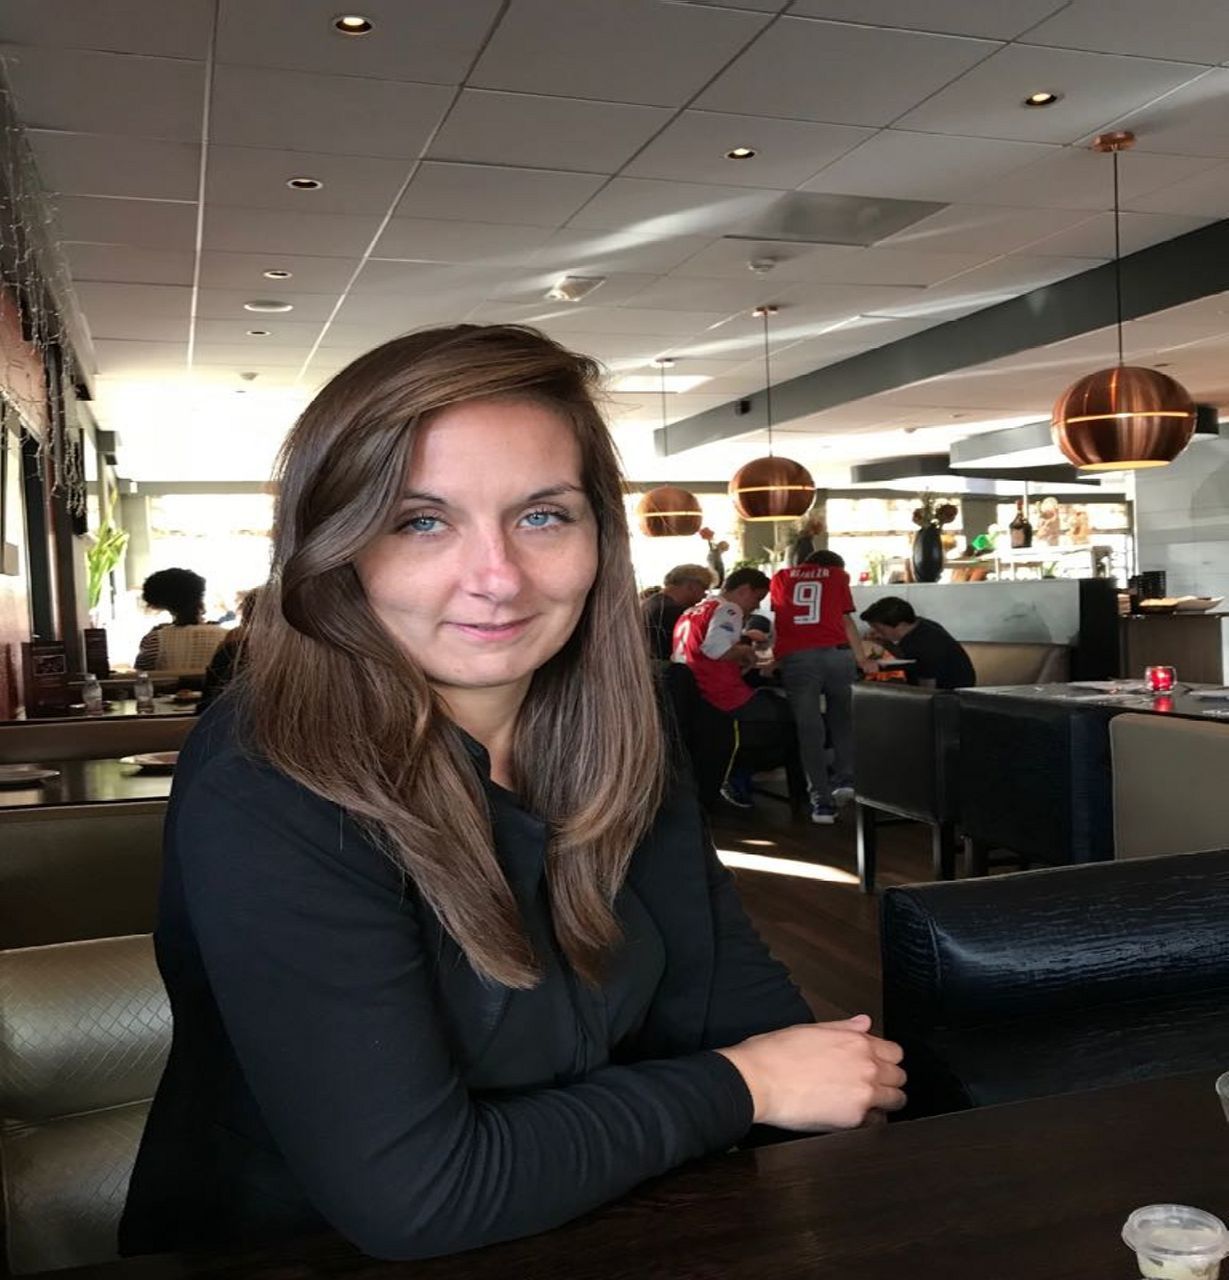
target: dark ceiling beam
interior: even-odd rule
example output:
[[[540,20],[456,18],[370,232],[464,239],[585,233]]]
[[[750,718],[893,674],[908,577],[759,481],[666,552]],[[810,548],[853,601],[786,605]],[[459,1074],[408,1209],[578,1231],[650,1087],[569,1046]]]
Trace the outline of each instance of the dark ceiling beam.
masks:
[[[889,390],[1077,336],[1115,323],[1114,263],[1109,263],[773,386],[773,422],[784,423]],[[1229,289],[1229,221],[1225,219],[1122,258],[1123,318],[1135,319]],[[662,429],[654,431],[658,455],[674,454],[759,430],[764,418],[763,392],[751,397],[741,397],[669,425],[668,442]],[[1106,363],[1114,353],[1107,348]]]

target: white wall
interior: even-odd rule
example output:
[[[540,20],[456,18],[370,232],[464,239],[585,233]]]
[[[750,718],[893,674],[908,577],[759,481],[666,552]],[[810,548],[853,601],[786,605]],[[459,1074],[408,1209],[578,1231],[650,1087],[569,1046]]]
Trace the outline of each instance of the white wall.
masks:
[[[1139,543],[1139,569],[1166,570],[1168,595],[1207,595],[1229,597],[1229,437],[1196,440],[1178,460],[1167,467],[1136,473],[1136,507]]]

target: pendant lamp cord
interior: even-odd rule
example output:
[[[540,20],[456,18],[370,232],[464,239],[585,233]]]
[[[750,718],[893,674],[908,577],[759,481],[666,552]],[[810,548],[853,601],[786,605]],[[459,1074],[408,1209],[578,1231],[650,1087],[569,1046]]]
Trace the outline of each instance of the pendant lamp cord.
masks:
[[[769,339],[769,310],[765,307],[762,314],[764,341],[765,397],[765,411],[768,442],[768,455],[773,457],[772,414],[772,390],[770,366]]]
[[[666,364],[659,364],[660,380],[660,392],[663,440],[663,455],[669,457],[668,438],[668,423],[666,377]]]
[[[1123,312],[1120,229],[1119,170],[1119,152],[1115,149],[1112,153],[1113,165],[1114,235],[1115,279],[1117,330],[1118,362],[1120,367],[1124,365],[1123,342]]]

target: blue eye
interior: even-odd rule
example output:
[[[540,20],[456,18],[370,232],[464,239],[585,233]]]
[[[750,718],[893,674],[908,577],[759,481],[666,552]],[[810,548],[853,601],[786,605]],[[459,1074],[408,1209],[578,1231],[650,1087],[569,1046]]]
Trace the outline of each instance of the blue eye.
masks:
[[[541,509],[529,512],[523,518],[525,524],[529,527],[535,529],[541,529],[572,522],[572,517],[565,512]]]
[[[442,523],[439,517],[431,515],[419,515],[408,518],[401,527],[403,531],[419,534],[432,534],[437,532]]]

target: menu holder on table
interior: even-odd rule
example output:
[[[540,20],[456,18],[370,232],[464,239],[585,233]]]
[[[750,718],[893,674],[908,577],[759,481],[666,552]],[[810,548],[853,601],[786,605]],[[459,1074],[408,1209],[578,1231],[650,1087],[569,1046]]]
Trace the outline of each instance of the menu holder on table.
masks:
[[[27,719],[67,715],[70,700],[69,693],[66,649],[63,642],[34,640],[22,643],[23,697]]]

